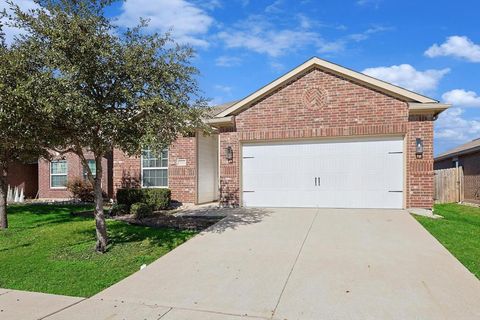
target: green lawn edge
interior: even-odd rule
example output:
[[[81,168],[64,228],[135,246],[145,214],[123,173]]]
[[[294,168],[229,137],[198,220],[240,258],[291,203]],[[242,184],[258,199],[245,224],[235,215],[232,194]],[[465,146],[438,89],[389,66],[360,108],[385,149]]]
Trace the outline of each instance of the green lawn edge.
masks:
[[[450,204],[438,204],[434,206],[434,213],[443,216],[443,219],[433,219],[421,216],[415,216],[416,220],[448,250],[471,272],[480,280],[480,208],[466,205],[452,203]]]
[[[0,288],[22,290],[80,297],[89,297],[112,285],[139,270],[142,264],[149,264],[197,234],[198,232],[168,228],[153,228],[130,225],[119,221],[108,219],[107,221],[110,243],[107,254],[99,254],[94,251],[95,239],[95,230],[93,218],[73,216],[69,213],[92,209],[92,205],[13,205],[8,208],[10,226],[8,230],[0,231]]]

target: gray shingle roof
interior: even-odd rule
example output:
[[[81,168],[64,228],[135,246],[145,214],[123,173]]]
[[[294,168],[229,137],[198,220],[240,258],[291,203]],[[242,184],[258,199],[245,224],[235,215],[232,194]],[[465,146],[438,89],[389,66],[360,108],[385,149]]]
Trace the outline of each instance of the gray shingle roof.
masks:
[[[227,109],[239,101],[237,100],[235,101],[233,101],[219,105],[212,107],[209,113],[210,116],[215,117],[220,113]]]
[[[440,160],[446,158],[455,156],[461,154],[472,152],[478,150],[476,149],[480,150],[480,137],[462,145],[456,147],[446,152],[439,155],[434,159],[436,160]]]

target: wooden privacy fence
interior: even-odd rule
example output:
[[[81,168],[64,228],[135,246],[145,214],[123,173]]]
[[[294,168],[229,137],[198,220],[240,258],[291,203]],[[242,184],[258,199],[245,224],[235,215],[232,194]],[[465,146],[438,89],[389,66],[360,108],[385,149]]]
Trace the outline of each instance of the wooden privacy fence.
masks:
[[[464,179],[463,170],[462,166],[457,168],[454,168],[435,170],[435,203],[445,203],[460,202],[464,200]]]

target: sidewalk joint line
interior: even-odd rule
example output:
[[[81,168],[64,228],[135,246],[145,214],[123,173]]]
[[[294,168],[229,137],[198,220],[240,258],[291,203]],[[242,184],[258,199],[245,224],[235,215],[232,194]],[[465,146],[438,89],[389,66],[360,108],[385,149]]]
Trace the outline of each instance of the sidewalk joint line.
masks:
[[[63,307],[62,308],[51,313],[38,319],[39,320],[47,319],[47,318],[52,316],[65,310],[78,304],[87,300],[88,300],[88,298],[84,298],[67,306]]]
[[[167,311],[160,316],[157,320],[160,320],[161,319],[170,312],[173,308],[174,307],[170,307]]]
[[[249,315],[245,313],[242,314],[227,312],[218,311],[205,309],[190,308],[186,307],[169,307],[172,309],[182,310],[187,311],[191,311],[203,313],[207,313],[220,315],[231,316],[242,318],[261,319],[265,319],[267,320],[271,318],[269,317],[259,316],[253,315]]]
[[[271,320],[274,317],[283,295],[287,285],[295,267],[303,249],[305,243],[308,237],[319,212],[318,208],[314,216],[306,234],[301,245],[293,264],[287,277],[276,304],[274,309],[270,318]]]

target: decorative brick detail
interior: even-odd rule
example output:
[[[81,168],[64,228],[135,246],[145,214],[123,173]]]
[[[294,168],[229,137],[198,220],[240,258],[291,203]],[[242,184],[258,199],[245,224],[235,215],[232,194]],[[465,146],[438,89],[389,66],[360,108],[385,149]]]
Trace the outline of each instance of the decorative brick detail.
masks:
[[[240,146],[242,142],[333,137],[389,135],[406,136],[406,207],[416,207],[431,208],[433,203],[433,116],[409,116],[408,106],[406,102],[325,71],[314,69],[297,77],[268,96],[258,101],[236,116],[234,128],[222,129],[220,133],[220,188],[221,200],[224,205],[240,205]],[[304,92],[310,88],[321,88],[328,93],[328,108],[304,108]],[[423,138],[425,150],[422,160],[415,157],[415,138]],[[223,153],[227,146],[232,146],[234,153],[233,162],[227,162]]]
[[[169,188],[172,192],[172,199],[180,202],[189,203],[196,203],[196,137],[179,137],[169,148],[169,171],[168,180]],[[140,157],[129,157],[119,150],[114,150],[113,159],[114,166],[113,175],[114,195],[119,188],[141,188],[141,163]],[[177,166],[177,159],[186,159],[186,166]]]
[[[306,90],[305,91],[302,98],[303,105],[307,108],[321,108],[326,106],[328,101],[328,94],[324,89],[320,88],[313,87]]]

